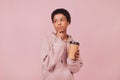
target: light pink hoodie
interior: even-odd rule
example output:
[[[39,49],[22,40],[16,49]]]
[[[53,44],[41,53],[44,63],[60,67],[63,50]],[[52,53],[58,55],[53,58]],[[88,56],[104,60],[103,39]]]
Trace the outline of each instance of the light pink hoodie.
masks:
[[[47,39],[46,37],[42,43],[41,52],[40,56],[41,54],[42,70],[42,74],[43,80],[74,80],[73,74],[79,71],[83,64],[81,58],[78,58],[80,59],[76,61],[69,59],[71,58],[68,58],[67,54],[68,54],[67,52],[69,48],[68,49],[69,45],[68,47],[70,41],[73,41],[72,37],[69,34],[69,37],[67,41],[62,41],[59,37],[58,39],[54,33],[53,33],[49,35],[48,34]]]

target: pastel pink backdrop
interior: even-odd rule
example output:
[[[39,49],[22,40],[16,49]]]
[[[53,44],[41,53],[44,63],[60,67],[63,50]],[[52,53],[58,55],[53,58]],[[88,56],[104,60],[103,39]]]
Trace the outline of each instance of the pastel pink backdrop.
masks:
[[[41,76],[40,75],[41,71],[40,69],[41,65],[40,64],[40,44],[43,38],[50,33],[54,31],[53,25],[52,25],[50,17],[52,11],[57,8],[66,8],[71,14],[72,18],[72,22],[70,26],[69,25],[68,33],[74,36],[75,39],[81,43],[80,50],[81,54],[84,64],[80,72],[76,73],[75,76],[76,80],[120,80],[120,25],[120,1],[118,0],[0,0],[0,80],[41,80]]]

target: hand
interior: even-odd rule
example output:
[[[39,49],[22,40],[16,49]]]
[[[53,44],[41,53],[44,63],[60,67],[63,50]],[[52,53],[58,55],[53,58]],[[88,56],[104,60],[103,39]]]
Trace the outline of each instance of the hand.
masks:
[[[79,50],[75,53],[74,57],[75,55],[75,59],[73,60],[79,60],[79,54],[80,54]]]
[[[62,30],[61,30],[57,32],[56,35],[58,37],[62,39],[64,38],[64,34]]]

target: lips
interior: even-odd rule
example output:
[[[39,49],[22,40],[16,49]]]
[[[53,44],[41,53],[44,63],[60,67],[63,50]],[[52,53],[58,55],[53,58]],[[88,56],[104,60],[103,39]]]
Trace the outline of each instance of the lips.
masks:
[[[63,28],[61,27],[57,27],[58,30],[63,30]]]

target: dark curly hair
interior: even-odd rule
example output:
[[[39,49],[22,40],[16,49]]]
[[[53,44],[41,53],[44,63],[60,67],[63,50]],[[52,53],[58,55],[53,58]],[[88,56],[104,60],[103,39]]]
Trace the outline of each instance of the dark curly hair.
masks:
[[[54,10],[51,15],[52,22],[53,22],[54,16],[57,14],[62,14],[66,17],[68,22],[71,23],[71,18],[70,14],[67,10],[62,8],[57,8],[59,9]]]

